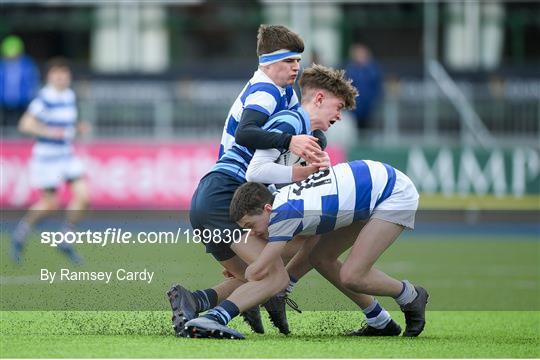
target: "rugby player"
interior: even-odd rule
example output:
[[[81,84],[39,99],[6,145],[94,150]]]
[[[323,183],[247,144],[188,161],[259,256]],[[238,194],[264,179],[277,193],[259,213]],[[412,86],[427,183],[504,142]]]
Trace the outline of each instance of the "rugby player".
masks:
[[[328,159],[314,136],[272,132],[261,129],[269,117],[282,110],[293,110],[299,108],[298,98],[292,86],[298,75],[304,44],[300,36],[283,26],[275,25],[260,25],[257,38],[257,54],[259,58],[259,67],[240,93],[229,111],[223,132],[218,161],[211,171],[202,178],[193,196],[190,211],[190,219],[193,229],[206,229],[222,231],[239,229],[238,225],[229,219],[229,205],[235,190],[246,181],[245,173],[254,149],[284,148],[309,161],[315,166],[327,165]],[[197,314],[213,307],[226,298],[232,291],[243,283],[246,262],[235,253],[234,245],[220,241],[206,241],[206,250],[226,269],[226,273],[232,276],[213,288],[192,292],[179,285],[174,285],[167,293],[173,313],[172,322],[177,335],[182,335],[185,322],[197,316]],[[270,300],[264,304],[272,321],[282,333],[289,333],[288,324],[286,320],[283,295]],[[252,309],[246,309],[243,315],[254,331],[260,333],[264,331],[257,306]],[[303,274],[311,269],[306,255],[295,259],[290,265]],[[301,242],[297,242],[296,247],[291,247],[288,258],[293,258],[294,254]],[[321,132],[313,134],[318,136],[323,147],[326,141]],[[304,179],[315,168],[305,168]],[[292,275],[289,281],[292,288],[296,278]],[[234,148],[235,141],[239,144]]]
[[[88,131],[88,125],[83,122],[77,122],[76,95],[70,87],[71,79],[71,71],[66,60],[61,58],[54,58],[49,61],[47,73],[47,85],[40,90],[38,95],[31,103],[19,122],[19,130],[23,133],[35,137],[36,141],[32,149],[32,155],[30,163],[30,175],[31,185],[40,189],[40,198],[29,210],[16,226],[11,240],[11,254],[14,261],[20,262],[27,238],[33,227],[51,212],[59,208],[58,189],[64,182],[68,183],[71,189],[72,197],[66,208],[66,221],[62,227],[62,231],[71,231],[80,220],[83,211],[87,208],[89,201],[88,187],[84,178],[84,168],[82,162],[74,153],[73,142],[77,133]],[[72,262],[77,264],[81,262],[81,258],[70,243],[62,243],[57,246]]]
[[[419,196],[411,180],[401,172],[383,163],[366,160],[340,164],[312,175],[306,180],[285,186],[273,195],[263,184],[250,182],[243,185],[237,190],[231,203],[231,218],[244,228],[250,228],[258,237],[262,251],[259,257],[249,265],[245,275],[248,282],[236,289],[229,298],[203,316],[185,323],[188,336],[244,339],[242,334],[225,325],[241,311],[263,301],[286,286],[288,278],[280,256],[288,241],[298,234],[323,234],[321,241],[311,250],[311,257],[316,268],[343,293],[357,303],[361,303],[363,294],[393,297],[405,314],[406,328],[402,336],[418,336],[424,329],[428,293],[421,286],[414,286],[408,281],[398,281],[372,266],[383,252],[393,243],[404,229],[413,229]],[[375,299],[371,297],[369,307],[362,307],[369,324],[358,331],[360,335],[399,335],[401,329]],[[352,244],[352,250],[343,265],[336,258]]]

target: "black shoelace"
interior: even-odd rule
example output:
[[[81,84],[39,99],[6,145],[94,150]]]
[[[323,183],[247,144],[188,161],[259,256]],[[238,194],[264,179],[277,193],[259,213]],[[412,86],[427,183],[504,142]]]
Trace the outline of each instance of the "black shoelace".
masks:
[[[288,295],[285,295],[284,297],[285,303],[295,311],[299,313],[303,313],[302,312],[299,308],[298,304],[295,301],[288,297]]]

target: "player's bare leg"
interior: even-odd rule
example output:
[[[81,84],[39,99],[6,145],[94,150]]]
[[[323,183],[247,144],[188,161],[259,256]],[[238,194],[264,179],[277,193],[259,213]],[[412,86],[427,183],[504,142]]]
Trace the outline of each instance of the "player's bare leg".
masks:
[[[186,322],[198,316],[198,314],[212,308],[225,299],[237,288],[245,282],[244,275],[247,264],[236,255],[231,258],[219,262],[225,269],[224,273],[231,275],[219,284],[211,288],[204,290],[199,290],[192,292],[178,284],[173,285],[167,293],[168,298],[171,304],[173,329],[178,336],[184,336],[184,326]],[[254,327],[254,331],[263,332],[264,330],[260,321],[249,319],[251,321],[250,326]]]
[[[32,205],[27,213],[24,217],[23,220],[27,222],[30,227],[34,227],[36,225],[46,217],[50,215],[54,211],[58,210],[59,206],[59,202],[56,190],[43,190],[40,198],[37,202]]]
[[[197,317],[199,313],[210,309],[216,305],[220,298],[224,299],[244,282],[234,278],[225,279],[225,280],[218,285],[210,289],[203,290],[199,290],[192,292],[178,284],[174,285],[167,293],[168,298],[170,302],[173,314],[172,321],[173,328],[177,336],[183,336],[185,323],[190,320]]]
[[[315,269],[337,288],[359,306],[363,309],[368,307],[372,302],[372,296],[367,295],[350,290],[342,284],[339,275],[343,264],[339,259],[340,255],[351,247],[356,239],[356,236],[359,232],[364,224],[357,222],[347,227],[341,228],[322,236],[318,243],[313,249],[310,255],[311,262]]]
[[[302,313],[298,305],[289,296],[297,282],[301,278],[313,268],[309,259],[309,253],[320,237],[318,235],[304,236],[298,235],[285,246],[282,256],[282,260],[286,264],[286,269],[289,276],[289,283],[286,289],[280,292],[267,301],[264,305],[269,314],[274,325],[279,328],[282,333],[286,334],[290,333],[286,315],[286,304],[299,313]]]
[[[309,258],[311,251],[316,244],[319,240],[320,236],[318,235],[308,236],[304,236],[298,235],[285,247],[285,251],[288,251],[289,244],[298,242],[300,246],[293,249],[293,257],[289,260],[283,259],[286,264],[286,269],[290,276],[298,280],[310,271],[313,267]]]
[[[268,299],[286,287],[289,281],[289,277],[283,265],[283,261],[279,258],[269,272],[268,276],[260,280],[246,283],[234,291],[228,299],[236,304],[241,312],[256,305],[264,303]],[[231,247],[236,254],[240,257],[248,264],[253,263],[257,258],[264,248],[267,242],[255,236],[248,236],[246,241],[238,244],[233,244]]]
[[[22,261],[22,253],[28,236],[34,227],[41,221],[48,216],[59,207],[59,203],[56,190],[42,190],[40,199],[31,206],[29,210],[19,222],[13,232],[11,244],[11,255],[13,260],[18,263]]]
[[[247,265],[237,256],[232,257],[234,258],[224,261],[220,261],[224,268],[223,274],[230,280],[235,280],[230,282],[225,281],[213,288],[217,293],[217,302],[210,307],[216,306],[220,302],[224,300],[237,288],[247,281],[244,277]],[[263,334],[265,332],[263,323],[262,322],[261,314],[259,306],[256,306],[241,313],[241,315],[244,320],[255,333]],[[234,266],[234,262],[240,264]]]
[[[319,239],[319,235],[302,236],[298,235],[286,245],[284,251],[287,255],[292,254],[292,258],[288,257],[286,258],[282,256],[283,261],[287,264],[286,269],[289,276],[289,283],[286,289],[277,294],[266,302],[264,305],[269,314],[271,319],[275,326],[279,328],[282,333],[287,334],[290,332],[286,315],[286,304],[299,313],[302,313],[296,302],[289,297],[298,280],[310,271],[313,267],[310,262],[309,255],[312,249]]]
[[[403,336],[418,336],[423,330],[425,323],[425,309],[428,297],[427,291],[420,287],[415,287],[407,281],[400,282],[372,266],[382,254],[397,238],[401,234],[403,226],[372,217],[360,232],[347,259],[340,270],[340,280],[347,289],[373,295],[390,296],[396,299],[405,315],[407,326]]]
[[[350,253],[340,270],[340,281],[346,288],[355,292],[374,295],[397,297],[400,293],[403,286],[401,282],[387,275],[383,272],[373,267],[374,264],[382,254],[397,238],[401,234],[403,227],[399,225],[375,218],[370,220],[362,229],[358,235]]]
[[[234,291],[228,299],[230,301],[237,305],[238,309],[242,312],[264,302],[275,294],[285,289],[288,283],[289,279],[288,275],[280,259],[274,264],[271,267],[266,277],[256,281],[250,281],[244,284]]]
[[[340,272],[343,265],[339,258],[342,253],[351,247],[355,240],[357,235],[365,224],[364,222],[357,222],[347,227],[336,230],[328,234],[321,236],[321,239],[315,247],[310,255],[311,260],[316,270],[361,308],[366,317],[366,325],[358,330],[350,333],[350,335],[365,336],[396,336],[400,334],[401,329],[391,318],[388,312],[381,307],[373,296],[360,293],[351,290],[342,284],[340,277]]]
[[[243,338],[243,335],[225,326],[229,321],[240,313],[250,309],[263,303],[275,294],[282,290],[287,286],[289,279],[281,258],[277,258],[269,267],[267,272],[264,277],[245,283],[234,291],[227,300],[222,302],[203,316],[192,320],[186,323],[186,330],[187,336],[197,336],[199,332],[218,331],[234,338]],[[254,262],[265,246],[267,242],[253,236],[248,236],[245,241],[240,243],[231,245],[234,252],[248,264]]]
[[[84,210],[88,209],[89,203],[89,191],[87,183],[84,179],[80,178],[72,181],[70,187],[72,193],[72,197],[66,208],[67,213],[66,217],[68,222],[74,225],[78,223],[82,218],[84,214]]]
[[[286,335],[290,333],[286,310],[286,302],[296,311],[300,312],[296,303],[288,298],[288,294],[292,289],[298,278],[311,269],[307,255],[301,257],[297,257],[298,254],[305,245],[304,240],[310,237],[297,237],[287,244],[284,250],[284,254],[283,261],[294,265],[299,273],[288,273],[289,278],[287,288],[282,291],[273,294],[262,303],[268,314],[271,322],[281,333]],[[249,257],[250,264],[257,258],[264,247],[267,241],[260,241],[256,238],[248,238],[249,243],[245,244],[235,245],[234,250],[244,254],[244,256]]]
[[[85,178],[78,178],[70,181],[70,188],[72,195],[70,202],[66,205],[66,218],[64,223],[62,226],[61,231],[65,232],[74,231],[76,230],[76,225],[80,222],[84,215],[85,210],[88,208],[89,202],[89,191]],[[82,258],[76,252],[72,244],[62,243],[58,245],[58,249],[64,253],[74,264],[79,264],[82,262]]]

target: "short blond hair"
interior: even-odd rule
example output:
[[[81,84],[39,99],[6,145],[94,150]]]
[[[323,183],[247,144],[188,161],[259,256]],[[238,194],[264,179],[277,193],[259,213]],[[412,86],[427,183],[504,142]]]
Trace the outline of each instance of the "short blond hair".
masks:
[[[311,90],[315,90],[320,89],[325,90],[342,99],[345,104],[344,109],[354,109],[356,105],[355,99],[358,95],[358,91],[352,84],[352,80],[346,78],[344,70],[338,70],[316,64],[313,64],[312,66],[305,69],[302,74],[299,80],[299,85],[303,96]]]

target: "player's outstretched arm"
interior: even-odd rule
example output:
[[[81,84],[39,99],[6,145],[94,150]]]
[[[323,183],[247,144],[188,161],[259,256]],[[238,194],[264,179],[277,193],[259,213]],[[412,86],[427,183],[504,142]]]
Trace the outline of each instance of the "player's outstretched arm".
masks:
[[[25,112],[21,118],[18,127],[19,131],[27,135],[61,140],[66,138],[66,132],[62,129],[47,126],[40,121],[35,116],[28,112]]]
[[[248,266],[245,273],[245,276],[248,281],[258,281],[268,276],[271,268],[276,261],[281,259],[281,254],[283,250],[287,243],[286,241],[274,241],[268,243],[263,250],[255,262]]]
[[[269,149],[267,150],[257,150],[254,155],[250,163],[246,172],[246,177],[247,181],[268,184],[288,184],[292,182],[301,181],[305,179],[313,173],[318,171],[319,167],[314,165],[302,166],[289,166],[276,163],[281,153],[278,149]]]

